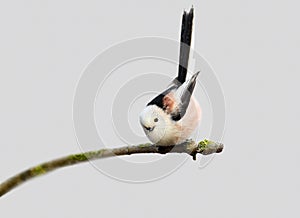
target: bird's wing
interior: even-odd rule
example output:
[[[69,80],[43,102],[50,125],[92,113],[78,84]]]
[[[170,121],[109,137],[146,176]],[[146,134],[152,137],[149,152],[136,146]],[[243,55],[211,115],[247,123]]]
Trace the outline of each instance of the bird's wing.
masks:
[[[194,74],[191,79],[187,81],[179,87],[173,95],[174,102],[174,107],[171,113],[173,121],[174,120],[179,120],[184,116],[189,105],[192,94],[193,93],[196,82],[197,77],[199,74],[199,72],[198,72]]]
[[[157,96],[151,101],[146,105],[156,105],[161,108],[168,114],[170,114],[172,119],[176,121],[180,120],[185,114],[190,102],[190,99],[194,89],[196,83],[196,79],[199,73],[198,71],[197,73],[193,75],[191,79],[180,86],[179,87],[175,85],[170,87],[166,90]]]
[[[187,71],[189,59],[190,50],[192,35],[193,20],[194,14],[194,10],[192,7],[189,12],[184,11],[182,18],[181,32],[180,47],[179,62],[178,71],[178,75],[177,79],[179,83],[183,84],[186,80]]]
[[[167,89],[163,92],[150,101],[147,105],[147,106],[151,105],[155,105],[163,109],[164,111],[165,109],[164,100],[165,96],[166,96],[170,93],[175,91],[178,87],[174,85],[172,85],[167,88],[169,89]]]

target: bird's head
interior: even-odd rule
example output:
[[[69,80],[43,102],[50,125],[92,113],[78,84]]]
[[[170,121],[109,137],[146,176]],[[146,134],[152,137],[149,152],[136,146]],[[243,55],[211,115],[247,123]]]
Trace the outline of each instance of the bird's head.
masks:
[[[151,142],[155,143],[159,142],[161,138],[165,135],[168,125],[168,120],[170,120],[170,116],[165,113],[161,108],[155,105],[149,105],[142,111],[139,118],[140,118],[140,123],[145,133],[150,140]]]

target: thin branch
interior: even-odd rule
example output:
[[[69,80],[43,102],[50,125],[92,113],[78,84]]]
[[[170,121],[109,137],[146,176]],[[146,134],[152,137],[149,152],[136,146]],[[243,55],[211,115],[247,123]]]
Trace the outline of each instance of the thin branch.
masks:
[[[205,155],[222,152],[223,148],[223,144],[214,142],[212,141],[204,140],[198,143],[191,140],[189,140],[179,145],[166,147],[154,145],[149,143],[132,146],[120,147],[122,148],[105,149],[70,155],[57,159],[40,164],[26,170],[8,179],[0,184],[0,197],[4,195],[13,189],[29,180],[34,178],[48,173],[54,170],[68,166],[86,162],[92,160],[116,156],[136,154],[143,153],[156,153],[160,154],[173,153],[186,153],[192,156],[195,161],[197,152],[198,153]]]

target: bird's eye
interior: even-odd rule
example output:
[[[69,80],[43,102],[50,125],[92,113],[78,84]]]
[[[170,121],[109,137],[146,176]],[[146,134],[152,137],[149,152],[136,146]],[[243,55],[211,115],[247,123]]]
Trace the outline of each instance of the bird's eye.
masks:
[[[158,122],[158,118],[156,118],[155,117],[154,122]]]

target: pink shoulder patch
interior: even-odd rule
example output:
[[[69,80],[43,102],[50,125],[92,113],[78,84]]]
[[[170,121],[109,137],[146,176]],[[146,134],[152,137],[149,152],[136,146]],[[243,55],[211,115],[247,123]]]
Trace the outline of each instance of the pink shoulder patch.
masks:
[[[175,105],[175,101],[174,97],[172,93],[167,94],[166,96],[164,96],[163,100],[163,104],[165,109],[167,113],[171,113],[174,109]]]

